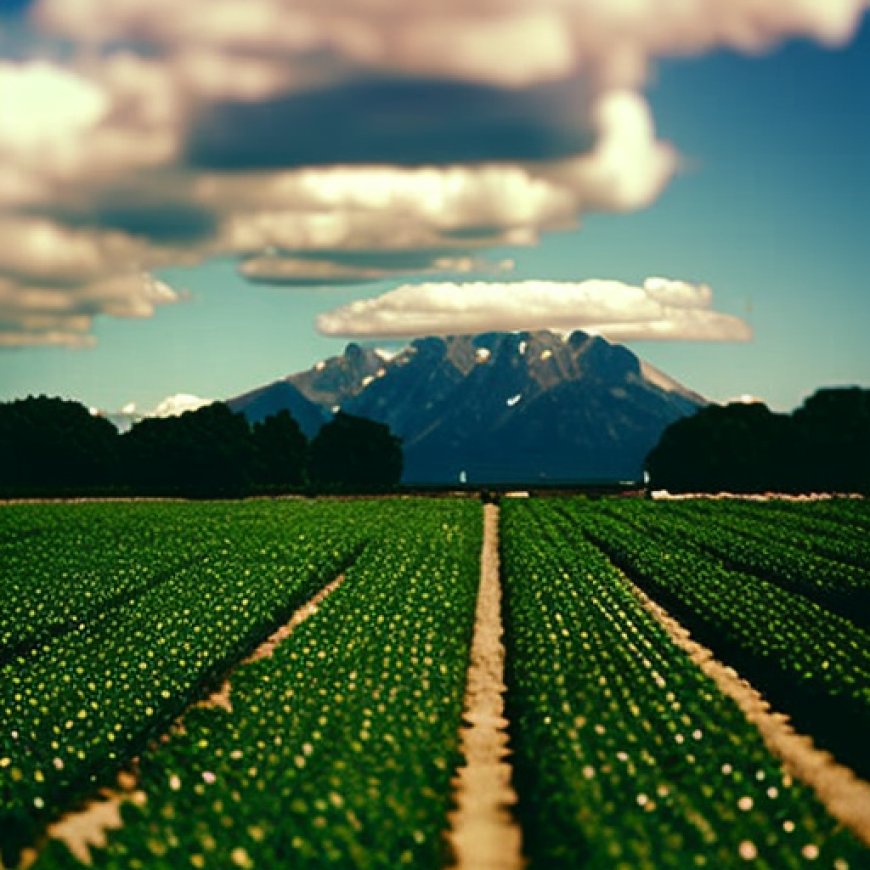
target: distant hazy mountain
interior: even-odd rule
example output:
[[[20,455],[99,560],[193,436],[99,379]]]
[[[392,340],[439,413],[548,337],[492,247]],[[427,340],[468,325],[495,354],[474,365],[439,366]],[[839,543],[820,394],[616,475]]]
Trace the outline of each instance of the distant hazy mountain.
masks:
[[[330,419],[331,413],[306,397],[299,389],[287,379],[257,389],[227,401],[228,406],[234,411],[243,413],[250,422],[259,422],[282,410],[288,410],[307,437],[311,438],[317,433],[324,423]]]
[[[396,356],[350,344],[344,354],[319,363],[311,369],[229,401],[230,406],[255,420],[286,407],[309,435],[337,409],[388,424],[403,440],[405,459],[404,481],[411,483],[577,481],[638,479],[645,457],[669,423],[698,409],[706,401],[637,357],[626,348],[578,331],[568,336],[542,331],[418,339]]]

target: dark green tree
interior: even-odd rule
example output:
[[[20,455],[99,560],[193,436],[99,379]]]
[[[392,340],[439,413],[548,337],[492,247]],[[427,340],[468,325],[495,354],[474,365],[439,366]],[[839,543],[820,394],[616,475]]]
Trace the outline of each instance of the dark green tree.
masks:
[[[0,404],[0,488],[7,491],[66,492],[111,485],[117,477],[119,436],[114,426],[107,420],[91,413],[86,407],[75,401],[39,396]]]
[[[794,414],[799,453],[799,464],[796,470],[800,478],[801,487],[806,490],[847,491],[870,492],[870,390],[855,387],[818,390]]]
[[[288,411],[283,410],[254,425],[252,434],[254,454],[253,476],[256,483],[280,488],[297,487],[304,483],[308,444],[307,440],[298,424]]]
[[[704,491],[759,492],[769,490],[791,492],[824,491],[836,492],[853,491],[870,492],[870,390],[856,388],[820,389],[791,415],[774,414],[764,404],[709,406],[690,417],[679,420],[667,428],[646,461],[652,489],[664,488],[676,492]]]
[[[177,494],[198,497],[220,496],[227,497],[245,495],[250,485],[254,460],[254,449],[250,429],[244,416],[233,413],[224,403],[214,403],[209,406],[174,417],[146,419],[135,425],[122,438],[122,451],[127,482],[137,491],[166,494]]]
[[[657,445],[647,457],[646,466],[652,489],[664,488],[673,492],[716,491],[746,492],[791,489],[794,451],[793,425],[788,415],[774,414],[762,403],[735,404],[725,406],[711,405],[688,417],[680,419],[666,429]]]
[[[367,492],[389,489],[400,482],[403,466],[403,458],[400,439],[393,435],[386,425],[340,412],[323,427],[311,443],[308,468],[310,481],[315,487],[326,490]]]

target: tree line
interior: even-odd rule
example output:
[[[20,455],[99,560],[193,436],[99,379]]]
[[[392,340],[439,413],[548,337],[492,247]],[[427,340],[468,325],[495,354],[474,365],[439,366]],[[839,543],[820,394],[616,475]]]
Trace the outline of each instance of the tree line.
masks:
[[[857,492],[870,493],[870,390],[853,387],[820,389],[791,414],[774,413],[761,403],[705,407],[694,415],[677,421],[667,428],[646,462],[650,488],[681,492]]]
[[[107,493],[199,497],[235,497],[258,493],[305,492],[374,492],[396,487],[402,475],[402,444],[386,426],[340,412],[309,442],[287,410],[252,425],[241,415],[219,402],[172,418],[146,418],[121,435],[112,423],[75,401],[41,396],[0,403],[0,494],[10,496]]]

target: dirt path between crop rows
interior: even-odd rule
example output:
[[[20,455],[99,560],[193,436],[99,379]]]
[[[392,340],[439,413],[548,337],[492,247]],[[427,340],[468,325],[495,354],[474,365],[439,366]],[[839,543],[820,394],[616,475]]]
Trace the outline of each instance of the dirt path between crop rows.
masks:
[[[134,759],[130,768],[119,773],[116,788],[103,788],[97,797],[89,801],[80,809],[67,814],[50,824],[46,830],[46,838],[62,841],[79,861],[90,864],[90,847],[105,847],[109,831],[122,828],[121,805],[125,802],[132,802],[142,806],[146,801],[146,795],[138,786],[138,759]],[[248,655],[234,666],[218,689],[205,699],[194,703],[171,726],[169,733],[160,738],[160,743],[169,740],[173,732],[183,731],[185,717],[190,710],[197,707],[219,707],[231,711],[231,692],[233,676],[239,668],[271,656],[279,645],[290,636],[295,629],[318,611],[320,604],[342,584],[345,578],[343,573],[325,586],[295,611],[288,622],[281,626]],[[30,848],[23,851],[19,867],[23,870],[31,866],[38,857],[38,849]]]
[[[816,747],[811,737],[797,733],[786,715],[773,711],[759,691],[733,669],[716,659],[711,650],[694,640],[688,630],[642,590],[629,581],[631,588],[645,608],[663,627],[670,637],[723,693],[735,701],[748,720],[757,727],[768,749],[783,762],[788,773],[811,788],[830,814],[851,830],[863,842],[870,846],[870,783],[858,778],[852,769],[838,763],[831,754]]]
[[[461,735],[461,749],[466,763],[458,770],[453,782],[456,808],[450,815],[450,829],[446,837],[453,851],[454,867],[460,870],[511,870],[522,867],[521,830],[511,811],[518,798],[511,784],[512,769],[509,760],[507,721],[504,717],[504,669],[505,649],[502,641],[501,600],[498,545],[498,508],[494,505],[484,505],[484,537],[481,558],[481,579],[478,597]]]

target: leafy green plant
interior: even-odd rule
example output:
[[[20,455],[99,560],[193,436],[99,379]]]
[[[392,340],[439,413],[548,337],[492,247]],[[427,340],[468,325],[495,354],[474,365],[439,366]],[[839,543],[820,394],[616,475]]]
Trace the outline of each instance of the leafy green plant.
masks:
[[[109,779],[153,738],[159,735],[188,704],[204,695],[232,665],[287,619],[298,606],[353,561],[378,524],[365,504],[296,503],[214,506],[186,505],[181,513],[153,504],[151,518],[158,532],[150,551],[150,562],[160,565],[163,552],[181,551],[187,554],[169,576],[110,606],[81,613],[78,596],[55,600],[52,612],[67,630],[38,642],[0,667],[0,830],[7,858],[31,840],[47,820]],[[71,578],[66,588],[114,590],[116,578],[110,567],[96,561],[107,573],[96,575],[90,547],[80,551],[82,576],[66,561]],[[197,544],[187,551],[188,520],[204,520],[208,547]],[[62,549],[60,559],[73,559],[73,553]],[[17,614],[27,626],[27,610]],[[113,511],[117,506],[101,505],[102,511]],[[65,507],[74,516],[77,506]]]
[[[757,730],[671,640],[637,600],[626,579],[597,547],[580,533],[572,510],[568,519],[555,502],[505,503],[501,536],[505,590],[509,694],[513,746],[526,850],[534,868],[595,868],[732,867],[747,862],[758,866],[789,867],[817,858],[827,866],[857,866],[868,857],[866,849],[836,824],[806,788],[795,783],[766,749]],[[584,520],[599,509],[593,505],[576,511]]]
[[[471,501],[386,503],[376,512],[382,529],[347,573],[343,584],[267,658],[239,670],[232,679],[231,710],[196,710],[185,719],[183,732],[142,755],[140,783],[148,798],[141,808],[128,807],[125,828],[111,835],[107,848],[93,856],[96,867],[173,867],[438,867],[444,859],[443,831],[450,802],[450,778],[458,762],[458,736],[479,574],[480,507]],[[42,866],[55,866],[48,856]]]
[[[761,577],[783,588],[800,594],[865,628],[870,628],[870,573],[850,564],[820,555],[816,543],[819,537],[796,529],[788,531],[762,510],[734,512],[720,501],[709,505],[697,502],[657,504],[639,501],[610,506],[609,511],[613,516],[630,520],[638,530],[665,542],[678,540],[696,547],[702,558],[709,556],[727,568]]]
[[[870,634],[843,617],[829,611],[808,598],[755,575],[729,569],[706,554],[686,536],[675,533],[662,537],[654,533],[659,514],[652,513],[645,531],[626,521],[634,508],[620,505],[605,512],[595,505],[566,500],[560,507],[575,528],[601,549],[641,587],[677,616],[703,644],[753,682],[778,708],[792,716],[799,728],[811,733],[842,762],[855,767],[862,775],[870,775],[870,746],[865,739],[870,730]]]

